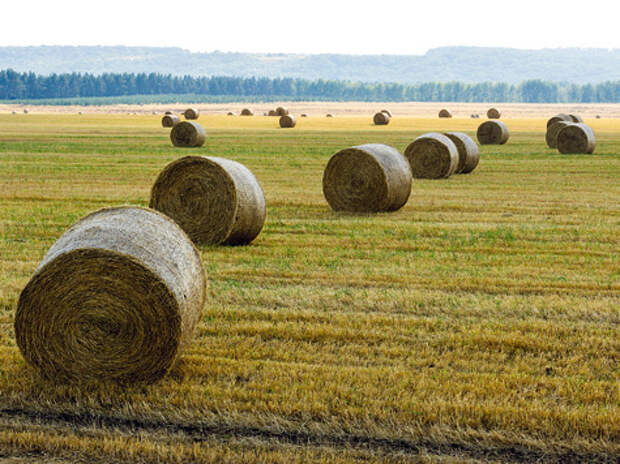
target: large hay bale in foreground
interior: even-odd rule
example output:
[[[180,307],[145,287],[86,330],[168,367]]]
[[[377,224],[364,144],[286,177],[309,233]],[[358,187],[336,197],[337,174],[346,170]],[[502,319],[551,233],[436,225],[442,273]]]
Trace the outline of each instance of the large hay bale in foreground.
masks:
[[[572,122],[572,120],[570,116],[566,114],[562,113],[559,113],[552,117],[547,121],[547,128],[548,128],[553,124],[560,121]]]
[[[386,113],[383,111],[376,113],[373,118],[373,121],[375,125],[385,125],[389,124],[390,120],[390,116]]]
[[[280,106],[281,107],[277,107],[275,111],[277,116],[285,116],[289,114],[289,110],[287,108]]]
[[[51,248],[20,295],[15,320],[15,330],[17,343],[26,360],[51,380],[112,380],[125,383],[156,381],[165,375],[190,341],[204,304],[206,279],[199,255],[186,234],[169,218],[153,210],[134,207],[118,207],[97,211],[85,217],[62,235]]]
[[[205,143],[206,137],[206,133],[203,127],[199,123],[192,121],[182,121],[175,125],[172,129],[170,136],[172,142],[175,147],[200,147]]]
[[[580,115],[572,114],[568,114],[568,116],[572,122],[577,123],[583,123],[583,120],[581,116]]]
[[[494,108],[490,108],[487,112],[487,117],[490,119],[499,119],[501,116],[501,114],[498,109]]]
[[[449,110],[445,109],[441,109],[438,114],[438,117],[441,118],[452,118],[452,115]]]
[[[279,120],[279,124],[281,128],[291,128],[295,127],[296,123],[296,119],[293,115],[287,114],[288,115],[281,116]]]
[[[220,244],[237,245],[250,243],[258,236],[264,224],[266,212],[263,190],[254,175],[244,165],[231,160],[215,157],[187,156],[172,162],[160,173],[151,190],[150,207],[162,212],[176,221],[196,244]]]
[[[383,212],[399,210],[407,201],[411,192],[412,176],[408,162],[400,152],[391,146],[380,144],[366,144],[345,149],[338,152],[331,157],[324,171],[323,180],[323,192],[326,199],[331,208],[336,211],[359,212]]]
[[[477,138],[480,144],[505,144],[509,138],[509,132],[507,126],[501,121],[494,120],[492,121],[486,121],[479,126],[477,130]]]
[[[550,125],[547,129],[545,137],[547,144],[549,148],[557,148],[557,137],[561,129],[568,125],[572,124],[574,123],[564,120],[559,120]]]
[[[198,109],[196,108],[187,108],[184,113],[183,112],[184,116],[187,120],[194,120],[198,119],[200,113]]]
[[[479,147],[473,139],[466,134],[461,132],[448,132],[443,134],[448,137],[455,145],[458,151],[459,159],[455,173],[456,174],[460,173],[465,174],[474,170],[479,163],[480,157]]]
[[[391,111],[387,109],[382,109],[381,112],[386,113],[391,119],[393,116],[393,115]]]
[[[179,116],[172,114],[166,114],[166,115],[162,117],[162,126],[167,128],[169,127],[173,127],[180,122],[180,120]]]
[[[254,113],[251,109],[247,108],[245,108],[241,111],[240,115],[245,116],[253,116],[254,114]]]
[[[583,123],[573,123],[561,128],[557,136],[557,147],[561,154],[590,154],[594,152],[596,143],[594,133],[590,127]]]
[[[439,133],[428,133],[420,136],[405,148],[405,156],[410,164],[413,177],[418,178],[426,178],[431,179],[446,178],[455,173],[459,162],[459,158],[458,149],[451,139],[444,135]]]

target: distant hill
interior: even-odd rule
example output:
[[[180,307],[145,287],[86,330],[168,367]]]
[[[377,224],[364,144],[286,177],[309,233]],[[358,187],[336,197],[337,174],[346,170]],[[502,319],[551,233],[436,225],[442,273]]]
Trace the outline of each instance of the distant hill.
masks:
[[[369,82],[392,82],[409,83],[458,81],[463,82],[499,82],[516,83],[531,79],[582,84],[620,79],[620,50],[564,48],[558,49],[526,50],[503,48],[457,47],[444,47],[429,50],[425,55],[408,55],[266,54],[213,52],[209,53],[194,53],[178,48],[103,46],[38,46],[34,47],[0,47],[0,69],[11,68],[19,72],[32,71],[39,74],[75,72],[104,73],[129,73],[153,72],[177,75],[208,76],[235,76],[296,77],[308,79],[327,79]]]

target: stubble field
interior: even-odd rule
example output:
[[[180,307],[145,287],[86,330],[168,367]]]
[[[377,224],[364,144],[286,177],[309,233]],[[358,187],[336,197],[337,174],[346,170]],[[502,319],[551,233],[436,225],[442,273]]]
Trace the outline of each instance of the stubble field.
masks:
[[[545,119],[506,119],[512,135],[506,146],[481,146],[481,163],[473,173],[444,180],[415,180],[408,204],[397,213],[370,215],[337,214],[330,210],[321,193],[322,171],[331,155],[342,148],[369,142],[387,143],[401,150],[419,134],[434,130],[462,130],[472,135],[480,121],[396,117],[389,126],[373,127],[370,117],[303,118],[295,129],[277,129],[277,118],[202,116],[209,137],[203,148],[187,150],[173,148],[156,115],[0,115],[0,462],[423,462],[616,462],[620,457],[620,181],[620,121],[587,119],[598,135],[595,155],[561,155],[544,145]],[[25,364],[15,344],[13,321],[19,294],[49,247],[74,221],[100,207],[127,204],[147,206],[152,183],[166,163],[189,153],[226,157],[244,163],[261,182],[267,201],[267,220],[261,236],[248,247],[204,247],[200,249],[209,281],[209,297],[193,343],[166,379],[152,386],[66,385],[44,380]]]

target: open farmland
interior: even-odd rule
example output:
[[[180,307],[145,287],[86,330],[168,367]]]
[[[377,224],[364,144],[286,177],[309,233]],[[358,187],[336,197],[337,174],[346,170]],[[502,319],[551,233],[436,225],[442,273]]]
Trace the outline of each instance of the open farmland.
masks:
[[[388,126],[372,127],[372,117],[299,118],[294,129],[277,129],[277,118],[200,116],[208,135],[204,148],[186,150],[173,148],[159,116],[0,114],[0,462],[195,462],[480,462],[616,462],[620,457],[620,120],[586,119],[598,135],[595,155],[561,155],[544,144],[545,119],[505,119],[512,136],[505,146],[481,146],[481,163],[473,173],[442,180],[414,180],[411,198],[400,212],[371,215],[336,214],[330,210],[320,190],[323,169],[331,155],[342,148],[369,142],[387,143],[402,151],[419,134],[433,130],[462,130],[473,136],[480,120],[395,117]],[[155,385],[124,388],[113,384],[65,385],[43,380],[25,364],[15,343],[13,321],[19,294],[49,247],[74,222],[96,208],[125,204],[148,205],[150,188],[160,170],[172,160],[189,153],[214,155],[237,160],[252,170],[264,188],[268,217],[262,234],[248,247],[200,247],[209,282],[209,297],[193,343],[169,376]]]

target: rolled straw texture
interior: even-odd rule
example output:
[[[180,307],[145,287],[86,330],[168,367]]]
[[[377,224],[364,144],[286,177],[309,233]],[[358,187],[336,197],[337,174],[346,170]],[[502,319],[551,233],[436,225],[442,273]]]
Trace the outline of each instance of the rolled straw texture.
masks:
[[[487,112],[487,117],[490,119],[498,119],[501,117],[501,113],[495,108],[490,108]]]
[[[466,134],[461,132],[448,132],[443,134],[448,137],[455,145],[458,151],[459,159],[455,173],[460,173],[465,174],[474,170],[479,163],[480,157],[479,147],[473,139]]]
[[[446,109],[441,109],[439,112],[438,117],[441,118],[452,118],[452,114]]]
[[[391,119],[393,116],[393,115],[391,111],[387,109],[382,109],[381,112],[386,113]]]
[[[279,120],[279,124],[281,128],[291,128],[295,127],[296,123],[296,118],[292,115],[288,114],[288,115],[281,116]]]
[[[280,106],[281,107],[277,107],[275,111],[277,116],[285,116],[289,114],[289,110],[287,108]]]
[[[407,201],[411,191],[412,178],[409,164],[400,152],[391,146],[380,144],[367,144],[341,150],[331,157],[324,171],[323,182],[323,190],[325,198],[332,209],[336,211],[359,212],[383,212],[399,210]]]
[[[596,142],[594,133],[590,127],[583,123],[574,123],[561,128],[557,136],[557,147],[561,154],[590,154],[594,152]]]
[[[565,120],[558,120],[552,124],[548,127],[545,136],[546,142],[549,148],[557,148],[557,137],[561,129],[573,123]]]
[[[198,109],[196,108],[187,108],[184,113],[184,117],[188,120],[194,120],[198,119],[200,113]]]
[[[240,114],[243,116],[253,116],[254,114],[254,112],[250,109],[248,108],[244,108],[241,112]]]
[[[269,116],[279,116],[277,111],[275,110],[269,110],[268,115]]]
[[[175,125],[174,126],[171,131],[170,136],[172,142],[175,147],[200,147],[205,143],[206,137],[206,133],[203,127],[199,123],[192,121],[182,121]]]
[[[547,122],[547,128],[548,128],[553,124],[560,121],[573,122],[571,117],[569,115],[562,113],[560,113],[550,118]]]
[[[375,125],[385,125],[389,124],[390,120],[390,116],[386,113],[383,111],[376,113],[373,118],[373,121]]]
[[[477,130],[477,137],[480,144],[505,144],[509,138],[509,132],[507,126],[501,121],[494,120],[492,121],[486,121],[479,126]]]
[[[180,122],[180,120],[179,116],[172,114],[166,114],[166,115],[162,117],[162,126],[167,128],[169,127],[173,127]]]
[[[574,114],[569,114],[568,116],[572,122],[577,123],[583,123],[583,120],[581,116]]]
[[[185,233],[169,218],[153,210],[135,207],[117,207],[97,211],[87,216],[65,232],[50,249],[20,295],[15,321],[16,341],[26,360],[48,378],[72,381],[114,380],[120,382],[153,382],[164,376],[190,341],[201,314],[206,294],[206,279],[199,254]]]
[[[156,180],[151,191],[150,207],[162,212],[175,220],[196,244],[217,244],[238,245],[250,243],[258,236],[265,222],[266,209],[263,191],[255,176],[243,165],[234,161],[216,157],[187,156],[174,161],[165,167]]]
[[[428,133],[422,135],[409,144],[405,151],[405,156],[408,160],[411,166],[413,177],[418,178],[428,178],[432,179],[447,178],[456,171],[459,161],[458,149],[451,139],[444,135],[437,133]]]

